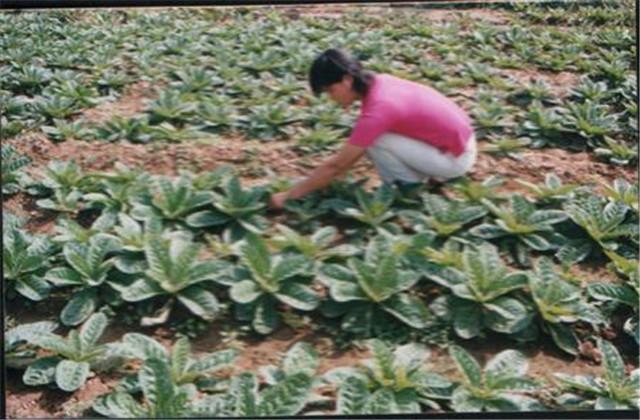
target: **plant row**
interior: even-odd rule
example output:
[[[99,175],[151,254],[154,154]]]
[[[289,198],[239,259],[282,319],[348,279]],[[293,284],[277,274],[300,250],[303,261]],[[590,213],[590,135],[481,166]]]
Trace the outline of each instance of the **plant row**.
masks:
[[[527,377],[528,359],[516,350],[505,350],[495,355],[482,367],[467,351],[456,345],[449,346],[449,354],[461,377],[461,381],[452,381],[433,371],[433,365],[429,363],[430,351],[425,345],[413,344],[393,347],[380,340],[369,340],[366,344],[372,357],[353,366],[337,367],[319,375],[319,357],[312,345],[301,341],[290,348],[277,365],[262,366],[258,371],[233,372],[229,369],[239,352],[229,349],[194,356],[188,338],[178,338],[169,349],[144,334],[127,332],[120,341],[98,344],[109,322],[104,314],[98,313],[91,316],[80,328],[71,330],[65,338],[53,333],[56,324],[47,321],[20,326],[8,332],[4,350],[10,368],[25,368],[22,381],[31,386],[54,385],[65,392],[72,392],[82,387],[87,379],[98,372],[113,371],[126,374],[110,393],[99,396],[92,404],[93,411],[109,418],[161,418],[191,416],[281,416],[301,414],[391,414],[449,410],[467,412],[490,411],[536,411],[548,409],[632,409],[638,407],[640,370],[626,372],[624,361],[614,346],[606,340],[597,340],[603,360],[603,374],[596,376],[578,376],[557,372],[551,384]],[[126,367],[139,360],[137,372]],[[48,355],[39,357],[38,348],[45,349]]]

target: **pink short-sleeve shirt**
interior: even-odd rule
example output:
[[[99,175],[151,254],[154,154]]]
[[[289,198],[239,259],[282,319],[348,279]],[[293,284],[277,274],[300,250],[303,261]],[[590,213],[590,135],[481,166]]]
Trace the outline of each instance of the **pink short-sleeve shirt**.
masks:
[[[391,132],[419,140],[434,146],[455,156],[459,156],[465,151],[466,143],[473,133],[472,123],[467,113],[451,100],[431,87],[385,74],[376,74],[367,94],[362,101],[361,113],[347,143],[365,148],[373,145],[379,136],[387,132]]]

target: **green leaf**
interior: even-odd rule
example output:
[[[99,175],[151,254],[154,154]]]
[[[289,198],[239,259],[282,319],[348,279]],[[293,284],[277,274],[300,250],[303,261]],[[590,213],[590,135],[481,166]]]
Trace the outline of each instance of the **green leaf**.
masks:
[[[220,212],[211,210],[205,210],[196,212],[188,216],[185,220],[188,226],[195,228],[200,228],[223,225],[233,220],[230,216]]]
[[[462,386],[460,386],[453,392],[452,396],[451,405],[454,411],[459,412],[479,412],[483,411],[484,405],[484,401],[475,397],[466,389]]]
[[[566,386],[591,393],[600,394],[606,392],[596,379],[590,376],[573,376],[562,373],[554,373],[554,377],[559,381]]]
[[[22,295],[27,298],[34,301],[40,301],[48,297],[50,286],[43,278],[32,275],[22,277],[19,281],[15,282],[15,290]]]
[[[473,235],[479,237],[483,239],[492,239],[502,237],[510,234],[509,232],[495,225],[486,223],[485,224],[481,224],[470,229],[469,232]]]
[[[305,406],[312,383],[312,378],[303,373],[299,373],[291,376],[287,376],[285,380],[269,388],[262,393],[258,409],[259,415],[266,416],[290,416],[298,414]]]
[[[191,370],[202,373],[212,372],[228,366],[237,356],[237,351],[232,349],[215,352],[203,357],[203,358],[193,363]]]
[[[244,280],[234,284],[229,290],[229,295],[233,301],[242,304],[246,304],[254,301],[263,294],[263,292],[257,283],[251,280]]]
[[[299,275],[307,274],[306,273],[309,267],[309,263],[306,257],[302,256],[287,256],[276,262],[272,270],[272,277],[278,281],[280,281]]]
[[[148,299],[154,296],[161,295],[166,293],[161,287],[151,280],[144,278],[136,281],[134,283],[123,289],[121,295],[124,300],[128,302],[136,302]]]
[[[418,329],[426,327],[431,317],[426,305],[418,298],[405,293],[401,293],[393,296],[385,301],[382,305],[383,309],[406,324]]]
[[[262,277],[268,276],[270,269],[270,255],[264,240],[253,234],[248,234],[246,238],[246,243],[240,247],[241,254],[240,257],[245,265],[253,272],[255,276]]]
[[[503,296],[494,300],[488,304],[484,306],[491,311],[486,314],[486,325],[496,332],[507,333],[513,333],[521,330],[527,326],[531,321],[533,313],[528,312],[526,307],[517,299]]]
[[[123,342],[131,346],[134,350],[135,357],[143,360],[152,358],[159,359],[167,359],[168,355],[167,351],[162,345],[152,338],[140,333],[126,333],[123,338]]]
[[[600,338],[598,341],[598,347],[603,356],[603,364],[606,370],[606,376],[610,384],[621,385],[625,382],[625,372],[624,363],[617,349],[609,342]]]
[[[81,275],[72,269],[64,267],[58,267],[50,270],[45,274],[44,279],[53,285],[61,287],[66,286],[84,285]]]
[[[49,384],[55,380],[56,367],[60,361],[59,357],[54,356],[37,359],[35,362],[28,366],[23,375],[23,381],[26,385],[35,386]]]
[[[480,367],[474,358],[462,348],[456,345],[449,346],[449,353],[459,370],[463,375],[466,383],[473,387],[478,388],[482,387],[482,372]]]
[[[176,380],[178,381],[186,371],[189,363],[191,350],[191,346],[187,337],[180,337],[174,343],[172,348],[170,365],[172,371],[175,375]]]
[[[536,234],[526,234],[519,237],[526,245],[535,250],[540,251],[544,251],[548,250],[553,249],[553,245],[551,243],[541,236]]]
[[[219,303],[214,294],[201,287],[194,285],[179,292],[177,295],[178,300],[183,304],[194,314],[208,321],[215,319],[219,312]]]
[[[261,334],[269,334],[275,329],[279,322],[279,316],[274,307],[274,303],[272,299],[265,297],[263,297],[258,300],[254,310],[254,318],[252,324],[254,329]]]
[[[256,405],[258,398],[258,381],[254,374],[249,372],[245,372],[232,378],[229,390],[229,394],[234,400],[234,411],[232,415],[245,417],[254,417],[259,414]]]
[[[487,382],[490,384],[496,384],[505,379],[513,377],[520,377],[525,375],[528,368],[528,362],[522,353],[514,350],[504,350],[493,357],[490,361],[486,363],[484,370]]]
[[[318,355],[314,348],[310,344],[302,342],[298,342],[288,351],[282,363],[282,370],[288,375],[292,375],[298,373],[303,373],[310,377],[314,376],[319,365]]]
[[[146,360],[138,373],[138,378],[139,382],[149,406],[155,408],[157,412],[163,412],[162,407],[169,405],[176,394],[174,385],[172,382],[169,367],[166,361],[151,358]]]
[[[275,295],[279,300],[296,309],[308,311],[315,309],[320,304],[320,299],[310,287],[297,283],[291,281],[283,285]]]
[[[109,418],[138,418],[143,417],[147,414],[141,405],[137,403],[131,395],[123,392],[117,392],[100,396],[94,401],[92,407],[93,410],[102,415]]]
[[[473,302],[457,300],[461,303],[454,303],[452,310],[454,318],[454,329],[457,335],[465,339],[473,338],[479,335],[482,329],[484,317],[482,313],[482,308],[478,303]]]
[[[638,293],[632,288],[626,285],[619,285],[604,283],[592,283],[588,285],[588,292],[590,296],[598,300],[613,301],[618,302],[633,307],[638,307]]]
[[[374,392],[368,400],[361,412],[372,415],[381,414],[390,414],[399,413],[400,409],[397,405],[393,392],[387,388],[381,388]]]
[[[368,296],[363,292],[359,285],[350,281],[331,281],[329,285],[330,287],[330,294],[333,299],[337,302],[346,302],[356,300],[369,300]]]
[[[336,414],[348,415],[349,414],[364,414],[364,407],[370,395],[366,384],[363,380],[356,377],[349,377],[340,384],[338,392],[336,407]]]
[[[559,348],[566,352],[575,356],[579,355],[579,342],[575,334],[569,326],[562,324],[553,324],[549,323],[547,326],[551,334],[553,340]]]
[[[60,318],[63,324],[69,326],[74,326],[80,324],[94,312],[98,304],[97,288],[87,288],[79,292],[75,293],[65,306],[60,314]]]
[[[90,371],[90,365],[86,362],[78,362],[70,360],[62,360],[57,366],[55,372],[55,381],[58,387],[64,391],[69,392],[75,391],[85,383]]]
[[[91,349],[102,335],[108,323],[107,317],[102,313],[95,313],[84,323],[80,329],[79,334],[80,340],[84,349]]]

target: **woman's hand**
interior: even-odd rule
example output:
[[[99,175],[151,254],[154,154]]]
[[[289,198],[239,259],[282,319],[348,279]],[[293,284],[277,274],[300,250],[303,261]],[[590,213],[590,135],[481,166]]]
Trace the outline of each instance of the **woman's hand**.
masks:
[[[270,201],[269,206],[274,209],[283,209],[286,202],[289,198],[289,193],[287,192],[281,192],[272,195]]]

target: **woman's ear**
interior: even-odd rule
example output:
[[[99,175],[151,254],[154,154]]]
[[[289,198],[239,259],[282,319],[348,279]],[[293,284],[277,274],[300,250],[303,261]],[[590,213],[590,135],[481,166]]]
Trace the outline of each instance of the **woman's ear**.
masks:
[[[353,87],[354,80],[353,76],[349,74],[345,74],[343,77],[342,82],[345,86],[346,87],[350,89],[353,89]]]

